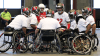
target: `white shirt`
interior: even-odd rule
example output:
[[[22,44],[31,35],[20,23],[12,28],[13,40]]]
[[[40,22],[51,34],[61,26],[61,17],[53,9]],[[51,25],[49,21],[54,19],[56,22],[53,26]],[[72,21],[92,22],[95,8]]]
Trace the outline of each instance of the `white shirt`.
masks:
[[[27,27],[27,20],[28,18],[23,15],[17,15],[8,26],[9,26],[15,29],[15,30],[19,30],[23,28],[21,27]]]
[[[63,26],[67,26],[67,22],[71,22],[70,21],[68,14],[69,13],[63,12],[63,14],[59,15],[57,11],[54,15],[54,19],[58,20],[62,27]]]
[[[52,18],[47,17],[47,18],[42,19],[38,25],[37,28],[47,30],[52,29],[56,29],[60,27],[60,25],[58,21]]]
[[[89,24],[94,25],[92,24],[96,24],[95,23],[94,19],[92,15],[89,15],[86,19],[87,22],[89,22]]]
[[[89,23],[87,22],[82,18],[80,18],[78,22],[78,26],[79,32],[86,31],[86,28]]]
[[[48,9],[49,10],[48,8],[45,8],[44,10],[46,13]]]
[[[74,20],[70,22],[71,26],[70,24],[70,29],[75,30],[77,27],[76,21]]]
[[[31,24],[36,25],[37,25],[37,19],[35,15],[36,14],[32,14],[32,12],[28,18],[27,23],[27,29],[32,29]]]

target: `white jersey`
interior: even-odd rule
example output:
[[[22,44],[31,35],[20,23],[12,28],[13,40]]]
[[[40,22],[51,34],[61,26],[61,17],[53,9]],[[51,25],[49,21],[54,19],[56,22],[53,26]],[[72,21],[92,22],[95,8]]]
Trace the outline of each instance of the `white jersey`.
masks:
[[[15,29],[15,30],[19,30],[23,28],[21,27],[27,27],[27,20],[28,18],[23,15],[17,15],[8,26],[9,26]]]
[[[48,8],[45,8],[44,10],[46,13],[48,9],[49,10]]]
[[[61,25],[61,26],[65,26],[66,27],[67,26],[67,22],[71,22],[70,21],[68,14],[69,13],[63,12],[63,14],[59,15],[57,11],[54,15],[54,19],[58,20]]]
[[[82,18],[80,18],[78,22],[78,26],[79,32],[86,31],[86,27],[87,27],[89,23],[87,22]]]
[[[75,30],[77,27],[76,21],[74,20],[70,22],[71,26],[70,24],[70,29]]]
[[[92,15],[89,15],[86,19],[87,22],[89,22],[89,24],[94,25],[92,24],[96,24],[95,23],[94,19]]]
[[[32,14],[32,12],[28,18],[27,23],[27,29],[32,29],[31,24],[33,25],[37,25],[37,19],[35,15],[36,14]]]
[[[38,25],[37,28],[42,29],[48,30],[51,29],[56,29],[60,27],[60,25],[58,21],[53,18],[51,18],[47,17],[47,18],[42,19]]]

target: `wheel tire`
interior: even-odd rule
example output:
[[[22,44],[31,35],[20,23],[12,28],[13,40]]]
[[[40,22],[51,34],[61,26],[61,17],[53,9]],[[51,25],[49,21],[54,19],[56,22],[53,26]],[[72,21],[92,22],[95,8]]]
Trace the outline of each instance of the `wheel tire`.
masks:
[[[59,44],[60,50],[58,47],[58,53],[61,54],[62,52],[62,48],[60,39],[58,35],[56,33],[56,37],[58,41],[56,41],[56,44]]]
[[[1,48],[0,51],[1,52],[3,53],[9,50],[12,44],[10,43],[5,43],[4,45],[4,41],[3,39],[3,43],[0,47]],[[2,46],[3,47],[6,45],[9,44],[8,47],[7,45],[5,50],[2,50]],[[4,34],[0,37],[4,37],[3,38],[5,37]],[[11,42],[11,41],[10,40],[10,42]]]
[[[99,39],[98,38],[94,38],[93,41],[95,42],[93,43],[93,51],[97,51],[97,46],[99,45]],[[97,40],[95,41],[95,40]],[[97,41],[97,43],[96,42]],[[95,46],[95,45],[97,45]],[[96,47],[96,48],[95,48]]]
[[[90,38],[88,36],[84,36],[89,40],[90,43],[90,46],[88,50],[89,51],[84,52],[80,52],[75,49],[74,47],[74,43],[73,43],[77,38],[81,37],[82,38],[81,36],[83,35],[79,35],[75,37],[74,37],[72,41],[72,49],[75,53],[83,55],[88,54],[90,52],[91,52],[92,47],[92,43]]]
[[[23,43],[25,43],[25,45],[24,46],[20,46],[20,42],[18,41],[21,40],[17,38],[20,36],[21,38],[21,32],[20,31],[16,31],[14,35],[13,34],[14,38],[13,36],[14,40],[14,42],[13,42],[15,46],[14,47],[15,51],[17,51],[21,53],[24,53],[28,51],[28,44],[27,39],[25,39],[27,36],[28,36],[27,34],[25,38],[24,36],[25,41],[24,39]],[[18,46],[21,48],[25,46],[27,48],[23,49],[25,51],[20,51],[19,49],[15,49],[19,47]],[[15,40],[16,38],[18,42],[15,42]],[[19,36],[19,34],[20,34],[20,35]]]

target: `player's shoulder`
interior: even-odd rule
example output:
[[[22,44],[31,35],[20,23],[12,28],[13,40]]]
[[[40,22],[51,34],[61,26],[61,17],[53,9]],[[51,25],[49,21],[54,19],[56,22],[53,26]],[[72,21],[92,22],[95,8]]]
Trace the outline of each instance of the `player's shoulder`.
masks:
[[[22,18],[24,20],[26,20],[28,18],[24,15],[18,15],[15,17]]]
[[[18,15],[15,17],[26,17],[23,15]]]
[[[68,15],[68,13],[67,12],[63,12],[64,15]]]
[[[53,18],[51,18],[53,21],[58,22],[59,22],[59,21]]]
[[[76,20],[73,20],[73,22],[76,22]]]
[[[80,21],[81,22],[85,21],[86,20],[82,18],[78,20]]]
[[[95,18],[91,15],[90,15],[86,18]]]
[[[29,15],[34,17],[35,16],[36,18],[36,15],[32,13]]]
[[[58,12],[55,12],[54,15],[58,15]]]

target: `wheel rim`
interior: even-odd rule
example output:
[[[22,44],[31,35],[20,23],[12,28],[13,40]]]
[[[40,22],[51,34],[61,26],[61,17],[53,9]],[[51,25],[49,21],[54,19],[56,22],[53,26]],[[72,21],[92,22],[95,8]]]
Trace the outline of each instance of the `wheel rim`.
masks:
[[[7,37],[9,36],[5,36],[5,40],[4,41],[4,36],[3,34],[0,38],[0,52],[4,52],[8,50],[10,48],[11,44],[7,42],[11,42],[11,36]]]
[[[82,36],[80,35],[76,37],[75,37],[72,42],[73,46],[73,48],[77,53],[84,54],[88,54],[86,53],[90,52],[92,46],[91,39],[87,36],[84,38],[80,37]]]

